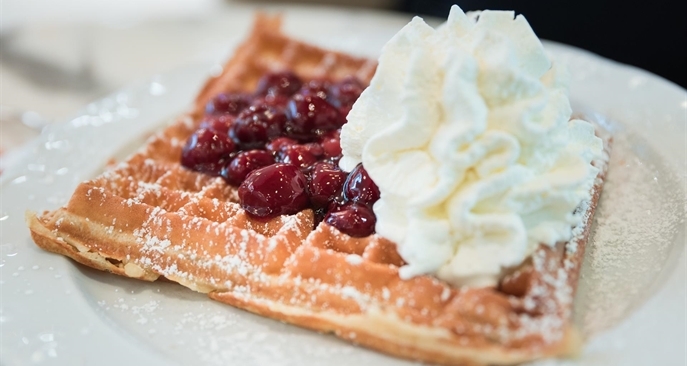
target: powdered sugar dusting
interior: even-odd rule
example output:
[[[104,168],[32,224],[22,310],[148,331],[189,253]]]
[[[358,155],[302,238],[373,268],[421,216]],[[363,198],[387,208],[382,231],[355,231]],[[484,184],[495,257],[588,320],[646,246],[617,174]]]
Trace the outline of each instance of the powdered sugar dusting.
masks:
[[[348,254],[345,259],[347,263],[354,265],[359,265],[363,263],[363,259],[360,255],[354,254]]]
[[[618,130],[614,135],[613,151],[610,160],[610,168],[601,200],[595,216],[595,229],[588,245],[576,302],[576,318],[585,335],[593,335],[616,324],[642,303],[657,289],[656,285],[660,273],[670,273],[672,268],[668,259],[671,255],[671,248],[676,241],[684,240],[685,192],[680,189],[679,178],[673,175],[668,167],[647,163],[664,161],[648,148],[648,144],[633,134]]]

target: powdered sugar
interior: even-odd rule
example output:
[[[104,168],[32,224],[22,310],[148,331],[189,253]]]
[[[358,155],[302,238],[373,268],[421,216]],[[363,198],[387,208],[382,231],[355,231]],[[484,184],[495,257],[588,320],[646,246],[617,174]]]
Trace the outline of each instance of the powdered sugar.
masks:
[[[348,298],[352,299],[357,302],[359,306],[363,309],[367,306],[370,300],[370,296],[359,291],[355,287],[349,286],[343,286],[339,291],[344,298]]]
[[[350,254],[345,257],[346,262],[352,265],[359,265],[363,263],[363,259],[360,255],[354,254]]]
[[[672,268],[669,260],[674,243],[684,237],[685,193],[680,187],[679,178],[673,175],[669,167],[648,163],[664,161],[640,138],[627,130],[614,131],[613,151],[610,158],[610,167],[601,201],[595,216],[595,229],[588,246],[582,272],[576,305],[576,318],[585,334],[593,335],[616,324],[642,303],[657,289],[655,285],[659,279],[659,273],[669,273]]]

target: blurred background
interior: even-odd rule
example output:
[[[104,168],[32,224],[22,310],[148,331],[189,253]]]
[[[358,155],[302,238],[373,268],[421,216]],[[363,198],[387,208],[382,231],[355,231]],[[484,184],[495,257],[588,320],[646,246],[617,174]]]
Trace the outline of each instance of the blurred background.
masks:
[[[683,87],[687,87],[687,0],[656,0],[639,5],[635,2],[614,0],[602,1],[548,1],[464,0],[457,3],[465,10],[490,9],[513,9],[524,15],[539,37],[579,47],[614,60],[639,67],[661,76]],[[414,13],[444,16],[455,1],[445,0],[400,0],[397,6],[399,10]]]
[[[661,76],[683,87],[687,86],[687,0],[656,0],[639,6],[623,1],[573,1],[372,0],[249,1],[224,0],[0,0],[0,119],[5,147],[30,134],[7,126],[11,123],[38,127],[49,122],[66,118],[87,103],[132,82],[200,60],[222,60],[243,35],[223,34],[227,29],[248,29],[255,8],[279,9],[321,9],[324,19],[322,29],[326,31],[326,13],[333,11],[347,13],[351,20],[350,26],[363,27],[369,22],[384,20],[401,27],[414,15],[422,15],[435,24],[447,16],[450,6],[455,2],[465,10],[492,9],[513,9],[525,16],[540,37],[579,47],[617,61],[639,67]],[[346,29],[330,29],[335,38]],[[236,22],[232,28],[226,22]]]

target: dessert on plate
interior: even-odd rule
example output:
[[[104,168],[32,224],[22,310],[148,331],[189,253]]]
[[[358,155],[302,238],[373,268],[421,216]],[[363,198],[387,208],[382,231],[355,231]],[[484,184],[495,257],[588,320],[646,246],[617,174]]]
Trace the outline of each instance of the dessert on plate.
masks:
[[[140,150],[94,179],[79,184],[66,206],[42,214],[26,213],[32,236],[38,246],[94,268],[150,282],[163,278],[207,294],[212,299],[259,314],[340,337],[395,356],[444,364],[513,364],[539,358],[574,354],[581,344],[570,317],[581,262],[606,169],[608,142],[595,136],[594,125],[571,117],[565,70],[549,58],[524,18],[509,12],[486,11],[467,15],[454,5],[446,23],[434,30],[417,17],[387,43],[378,62],[315,47],[287,37],[280,30],[281,18],[258,15],[252,32],[217,77],[211,78],[201,90],[191,111],[148,140]]]

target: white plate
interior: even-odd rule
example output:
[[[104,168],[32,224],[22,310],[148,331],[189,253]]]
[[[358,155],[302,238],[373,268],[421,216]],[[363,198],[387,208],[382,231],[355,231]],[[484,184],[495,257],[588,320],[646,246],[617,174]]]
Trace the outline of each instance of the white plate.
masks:
[[[344,343],[339,340],[260,317],[208,300],[205,296],[169,283],[145,283],[112,276],[75,265],[70,260],[39,250],[32,242],[23,220],[24,210],[53,209],[66,202],[77,183],[98,173],[111,156],[121,157],[142,143],[145,136],[188,106],[197,88],[213,67],[213,62],[180,69],[126,88],[86,107],[76,118],[49,128],[25,150],[24,161],[0,177],[0,362],[4,365],[100,365],[239,364],[244,365],[365,364],[396,365],[404,362]],[[616,141],[608,180],[585,263],[577,301],[576,319],[587,334],[593,335],[579,361],[545,361],[537,364],[606,365],[684,364],[685,360],[685,256],[684,249],[686,99],[685,90],[644,71],[624,66],[567,46],[547,43],[547,49],[570,66],[573,77],[571,96],[577,105],[607,117]],[[292,35],[330,47],[375,56],[383,43],[405,23],[407,18],[365,13],[294,9],[287,13],[287,29]],[[246,31],[245,11],[226,19],[227,44],[236,44]],[[361,26],[351,29],[353,18]]]

